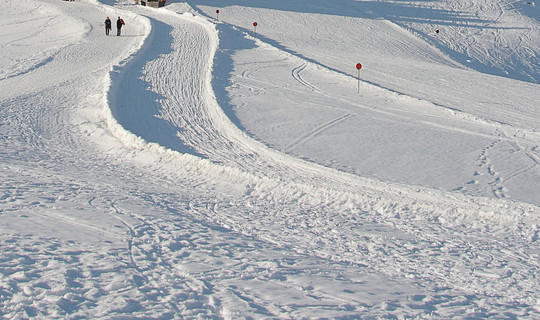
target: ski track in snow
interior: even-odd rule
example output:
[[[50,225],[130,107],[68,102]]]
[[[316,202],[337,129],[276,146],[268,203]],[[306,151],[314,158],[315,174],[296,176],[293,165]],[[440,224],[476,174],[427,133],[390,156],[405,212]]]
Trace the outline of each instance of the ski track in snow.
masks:
[[[1,110],[0,221],[1,230],[0,287],[0,315],[12,319],[32,317],[55,318],[332,318],[347,317],[386,318],[409,317],[456,318],[538,317],[538,207],[524,203],[463,195],[455,193],[366,179],[297,159],[267,147],[237,128],[221,109],[212,90],[212,62],[220,45],[216,25],[197,15],[184,3],[157,10],[121,3],[86,1],[23,0],[17,8],[27,14],[36,2],[51,10],[56,8],[84,25],[73,38],[53,41],[64,49],[49,50],[45,60],[25,59],[26,65],[3,69]],[[501,137],[485,149],[479,160],[491,177],[496,197],[505,197],[503,180],[508,181],[538,166],[538,155],[528,148],[536,133],[527,131],[520,137],[503,133],[521,130],[478,119],[488,137],[494,127]],[[524,164],[501,178],[489,156],[508,146],[527,154],[534,164]],[[336,124],[358,117],[349,98],[339,98],[346,106],[338,116],[320,124],[288,144],[284,150],[293,150]],[[290,76],[302,86],[321,95],[332,96],[302,75],[311,63],[296,56]],[[123,37],[104,37],[100,23],[107,14],[113,17],[119,12],[127,21]],[[365,83],[366,89],[392,101],[396,94]],[[413,117],[406,112],[382,108],[374,112],[393,117]],[[431,113],[417,122],[443,126]],[[475,122],[474,115],[454,113],[459,120]],[[53,72],[62,73],[47,82],[41,81]],[[400,96],[396,100],[406,101],[412,98]],[[278,84],[265,84],[262,91]],[[259,39],[256,45],[267,48]]]

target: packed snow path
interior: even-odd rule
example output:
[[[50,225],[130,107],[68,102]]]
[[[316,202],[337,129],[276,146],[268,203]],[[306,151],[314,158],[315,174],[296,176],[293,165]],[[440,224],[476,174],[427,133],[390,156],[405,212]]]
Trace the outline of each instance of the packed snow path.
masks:
[[[367,179],[306,162],[276,151],[249,137],[225,115],[213,92],[212,71],[215,51],[228,45],[220,43],[216,26],[205,18],[192,15],[189,6],[177,3],[164,10],[92,1],[21,0],[16,3],[0,0],[10,11],[8,35],[1,38],[8,54],[2,58],[0,128],[2,146],[0,216],[1,239],[0,280],[1,314],[7,318],[45,317],[50,318],[112,318],[119,316],[150,318],[277,318],[400,317],[431,316],[436,318],[469,317],[537,317],[540,312],[538,305],[538,206],[458,194]],[[240,41],[284,57],[294,80],[310,90],[319,89],[306,77],[309,62],[247,37]],[[290,152],[330,125],[355,118],[356,109],[287,142]],[[128,22],[121,37],[105,37],[102,22],[107,15],[114,20],[119,14]],[[371,99],[391,99],[394,93],[365,85]],[[228,25],[217,25],[221,32],[241,39],[243,33]],[[489,135],[493,122],[481,127]],[[430,111],[424,122],[436,118]],[[64,33],[66,20],[73,28]]]

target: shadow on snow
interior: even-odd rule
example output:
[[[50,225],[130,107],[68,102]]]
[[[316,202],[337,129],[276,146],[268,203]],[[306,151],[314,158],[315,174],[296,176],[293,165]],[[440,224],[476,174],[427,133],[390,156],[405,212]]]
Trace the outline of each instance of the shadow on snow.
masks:
[[[112,73],[111,77],[115,77],[109,96],[111,111],[114,117],[123,128],[142,138],[146,141],[156,143],[166,148],[203,157],[193,149],[185,144],[177,135],[183,129],[161,118],[162,107],[160,101],[165,97],[153,91],[150,84],[144,78],[142,71],[148,61],[156,60],[161,56],[172,52],[171,44],[174,40],[170,34],[172,27],[159,21],[149,18],[152,22],[152,29],[142,48],[130,62],[118,73]]]

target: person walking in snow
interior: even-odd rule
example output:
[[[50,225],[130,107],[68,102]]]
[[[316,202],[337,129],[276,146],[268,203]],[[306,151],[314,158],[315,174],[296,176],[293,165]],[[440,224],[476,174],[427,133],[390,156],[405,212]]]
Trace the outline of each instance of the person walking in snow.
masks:
[[[125,26],[124,20],[119,17],[118,16],[117,23],[117,36],[120,36],[121,32],[121,29],[124,24]]]
[[[109,17],[107,17],[105,21],[105,29],[106,35],[109,35],[109,33],[112,27],[112,23]]]

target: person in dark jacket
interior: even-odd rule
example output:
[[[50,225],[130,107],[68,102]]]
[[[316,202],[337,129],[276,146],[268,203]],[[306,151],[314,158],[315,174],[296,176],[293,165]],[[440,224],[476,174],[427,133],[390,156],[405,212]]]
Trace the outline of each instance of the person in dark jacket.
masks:
[[[109,17],[107,17],[105,21],[105,29],[106,35],[109,35],[109,33],[112,27],[112,23]]]
[[[118,16],[117,23],[117,36],[120,36],[121,32],[121,29],[124,24],[125,26],[124,20],[119,17]]]

